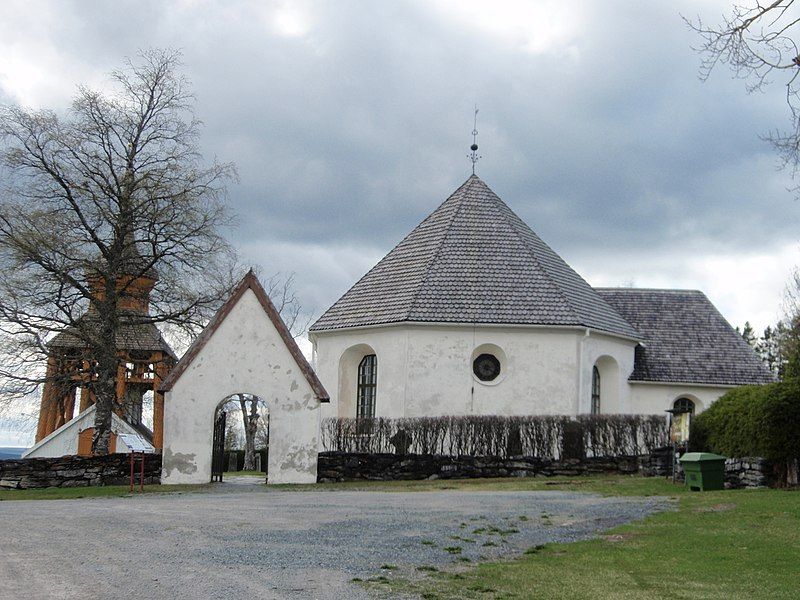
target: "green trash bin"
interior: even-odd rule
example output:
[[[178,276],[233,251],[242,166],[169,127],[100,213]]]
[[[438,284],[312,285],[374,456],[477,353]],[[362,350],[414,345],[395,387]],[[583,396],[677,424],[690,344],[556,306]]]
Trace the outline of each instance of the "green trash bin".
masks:
[[[696,491],[723,490],[725,479],[725,456],[702,452],[685,453],[679,460],[684,470],[686,486],[691,490]]]

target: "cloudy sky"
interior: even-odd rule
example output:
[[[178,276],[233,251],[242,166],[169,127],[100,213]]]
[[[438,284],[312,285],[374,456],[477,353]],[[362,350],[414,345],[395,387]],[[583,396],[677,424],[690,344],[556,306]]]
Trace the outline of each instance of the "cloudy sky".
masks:
[[[679,15],[717,22],[731,2],[544,2],[425,0],[401,2],[184,2],[3,1],[0,5],[0,101],[65,110],[77,85],[106,86],[106,74],[142,47],[182,48],[186,73],[194,84],[206,156],[237,163],[240,181],[229,189],[239,223],[233,237],[246,262],[260,266],[264,274],[294,271],[303,305],[318,315],[468,177],[473,104],[479,104],[480,176],[547,242],[592,284],[702,289],[734,325],[749,320],[761,329],[778,317],[783,287],[794,265],[799,263],[798,205],[770,147],[758,137],[789,122],[780,86],[761,94],[748,94],[743,83],[721,69],[703,84],[697,77],[699,58],[690,48],[698,42]]]

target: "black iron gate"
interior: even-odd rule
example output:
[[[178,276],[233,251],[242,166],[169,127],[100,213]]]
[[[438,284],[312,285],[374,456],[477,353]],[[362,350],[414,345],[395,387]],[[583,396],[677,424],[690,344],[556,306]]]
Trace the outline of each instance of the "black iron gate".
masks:
[[[213,482],[217,481],[222,482],[224,469],[224,457],[226,422],[226,412],[221,410],[215,422],[214,427],[212,450],[212,457],[211,480]]]

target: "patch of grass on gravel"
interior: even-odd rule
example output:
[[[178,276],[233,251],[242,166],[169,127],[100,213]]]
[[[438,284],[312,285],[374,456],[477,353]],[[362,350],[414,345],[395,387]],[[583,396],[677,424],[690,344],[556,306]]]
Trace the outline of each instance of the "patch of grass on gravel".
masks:
[[[632,491],[676,497],[676,510],[654,514],[642,520],[610,530],[601,538],[568,544],[550,544],[533,548],[517,559],[459,567],[459,580],[448,577],[446,572],[412,582],[393,582],[386,590],[420,595],[431,594],[440,599],[514,598],[637,599],[731,599],[764,600],[796,598],[800,564],[800,491],[772,490],[733,490],[713,492],[689,492],[664,480],[643,478],[629,484],[620,479],[620,495],[632,495]],[[586,481],[575,490],[610,491],[612,486],[606,477],[604,481]],[[492,587],[492,593],[477,590]]]
[[[457,541],[461,541],[465,543],[469,543],[473,544],[477,542],[475,539],[463,537],[458,535],[452,535],[451,534],[450,539]]]
[[[416,568],[417,571],[424,572],[438,572],[439,570],[437,567],[429,565],[421,565]]]
[[[0,490],[0,501],[35,500],[51,500],[135,496],[140,494],[138,486],[132,495],[129,491],[129,485],[123,486],[99,486],[64,488],[53,488],[14,490]],[[197,485],[144,485],[144,494],[162,493],[174,493],[207,492],[213,489],[213,484],[201,484]]]

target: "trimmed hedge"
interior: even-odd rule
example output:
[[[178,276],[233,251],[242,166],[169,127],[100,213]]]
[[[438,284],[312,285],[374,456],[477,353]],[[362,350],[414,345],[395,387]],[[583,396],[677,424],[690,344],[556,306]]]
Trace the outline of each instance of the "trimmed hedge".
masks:
[[[745,457],[752,456],[763,457],[778,468],[778,477],[786,482],[787,471],[800,457],[800,378],[761,386],[745,386],[730,391],[693,419],[689,445],[693,451],[706,451],[718,453],[730,457]]]

